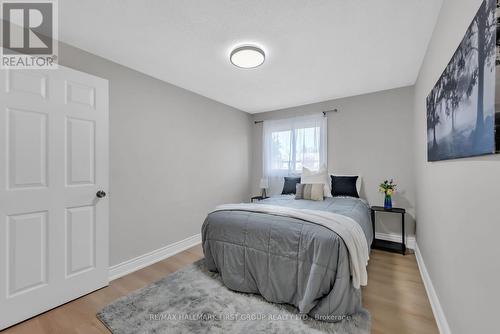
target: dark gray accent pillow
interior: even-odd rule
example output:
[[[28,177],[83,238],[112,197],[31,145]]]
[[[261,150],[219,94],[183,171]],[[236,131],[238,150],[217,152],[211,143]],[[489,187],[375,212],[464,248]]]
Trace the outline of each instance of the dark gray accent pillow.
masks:
[[[357,191],[356,184],[358,176],[339,176],[331,175],[332,191],[332,197],[345,196],[359,198],[359,195]]]
[[[296,192],[296,185],[301,182],[301,178],[299,177],[284,177],[284,184],[282,192],[283,196],[285,194],[295,194]]]

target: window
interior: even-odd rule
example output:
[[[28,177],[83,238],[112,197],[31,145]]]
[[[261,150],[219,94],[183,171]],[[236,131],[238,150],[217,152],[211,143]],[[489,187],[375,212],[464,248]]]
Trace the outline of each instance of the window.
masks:
[[[264,121],[263,134],[263,149],[264,173],[265,177],[296,175],[301,173],[304,166],[317,171],[322,165],[326,164],[326,153],[327,125],[326,118],[321,115],[317,116],[311,116],[292,118],[281,120]]]

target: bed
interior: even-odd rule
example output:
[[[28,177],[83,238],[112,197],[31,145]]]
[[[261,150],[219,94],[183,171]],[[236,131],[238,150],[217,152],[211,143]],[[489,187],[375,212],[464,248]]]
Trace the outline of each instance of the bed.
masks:
[[[349,259],[350,253],[346,244],[339,234],[322,225],[302,219],[241,209],[216,210],[208,215],[202,227],[202,242],[206,265],[210,271],[219,272],[224,283],[228,288],[240,292],[260,294],[269,302],[292,304],[298,308],[299,312],[324,321],[337,321],[361,311],[361,290],[353,284],[352,270]],[[371,244],[373,234],[369,206],[365,200],[351,197],[339,197],[327,198],[323,201],[296,200],[293,195],[282,195],[259,201],[260,205],[296,209],[304,211],[312,210],[333,213],[349,218],[360,226],[367,245]]]

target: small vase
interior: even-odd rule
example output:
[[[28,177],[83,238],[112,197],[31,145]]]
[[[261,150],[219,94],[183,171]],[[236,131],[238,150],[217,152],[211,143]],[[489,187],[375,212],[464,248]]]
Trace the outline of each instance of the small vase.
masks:
[[[391,209],[392,209],[392,197],[389,195],[385,195],[384,205],[384,209],[388,210]]]

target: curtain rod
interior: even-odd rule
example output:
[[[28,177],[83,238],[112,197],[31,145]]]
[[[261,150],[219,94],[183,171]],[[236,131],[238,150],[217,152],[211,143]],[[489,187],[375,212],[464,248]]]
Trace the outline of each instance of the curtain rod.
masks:
[[[340,111],[336,108],[333,109],[324,111],[322,111],[323,116],[326,117],[327,115],[327,113],[334,112],[336,112]],[[265,122],[262,120],[258,120],[253,122],[255,123],[253,124],[259,124]]]

